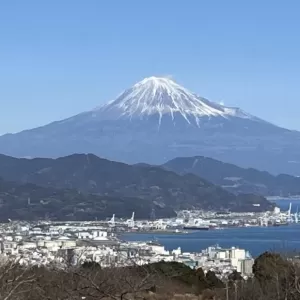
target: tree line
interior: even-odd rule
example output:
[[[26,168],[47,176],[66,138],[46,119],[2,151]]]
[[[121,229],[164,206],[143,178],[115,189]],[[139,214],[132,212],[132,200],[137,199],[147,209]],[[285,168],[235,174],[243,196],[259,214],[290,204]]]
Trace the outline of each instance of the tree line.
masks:
[[[201,268],[194,270],[181,263],[173,262],[162,262],[140,266],[101,268],[100,264],[93,262],[86,262],[77,266],[61,267],[57,265],[47,266],[22,266],[18,260],[11,260],[1,263],[0,270],[0,300],[77,300],[81,299],[88,300],[98,299],[109,300],[132,300],[136,299],[147,300],[179,299],[224,300],[300,300],[300,266],[297,258],[291,259],[275,253],[265,252],[256,259],[253,268],[253,277],[245,280],[238,272],[234,272],[225,280],[221,281],[214,272],[209,271],[205,274]]]

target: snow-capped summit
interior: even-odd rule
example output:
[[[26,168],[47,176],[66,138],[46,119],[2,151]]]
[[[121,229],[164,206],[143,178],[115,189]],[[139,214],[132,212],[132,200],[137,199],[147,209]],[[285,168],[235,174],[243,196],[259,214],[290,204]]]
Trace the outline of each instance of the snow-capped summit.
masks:
[[[199,120],[203,117],[221,117],[226,118],[230,117],[249,118],[256,119],[250,115],[245,113],[239,109],[226,107],[210,101],[195,94],[168,78],[152,76],[144,79],[123,92],[117,99],[108,103],[101,107],[96,109],[97,115],[103,119],[137,118],[142,119],[152,116],[157,115],[160,124],[163,116],[169,116],[173,120],[178,116],[183,117],[189,124],[193,123],[199,126]]]

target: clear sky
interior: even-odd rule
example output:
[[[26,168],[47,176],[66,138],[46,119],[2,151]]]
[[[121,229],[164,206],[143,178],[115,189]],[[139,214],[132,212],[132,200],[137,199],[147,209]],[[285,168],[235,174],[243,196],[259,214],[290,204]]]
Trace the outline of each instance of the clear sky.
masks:
[[[88,110],[114,98],[124,89],[145,77],[171,75],[179,83],[206,98],[232,106],[238,106],[250,113],[289,128],[300,130],[300,0],[264,0],[144,0],[55,0],[47,1],[35,0],[0,1],[0,133],[14,132],[44,124]]]

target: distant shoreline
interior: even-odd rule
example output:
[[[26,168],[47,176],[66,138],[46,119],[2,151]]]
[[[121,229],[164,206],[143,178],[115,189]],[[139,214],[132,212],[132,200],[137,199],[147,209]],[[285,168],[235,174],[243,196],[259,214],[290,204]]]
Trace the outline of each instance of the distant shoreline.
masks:
[[[298,195],[294,196],[287,197],[281,196],[266,196],[265,198],[270,201],[283,200],[289,200],[291,201],[296,200],[300,200],[300,195]]]
[[[187,231],[180,231],[176,232],[171,230],[170,231],[166,230],[147,230],[143,231],[131,231],[120,234],[120,236],[124,234],[149,234],[166,235],[181,235],[188,234],[191,232]]]

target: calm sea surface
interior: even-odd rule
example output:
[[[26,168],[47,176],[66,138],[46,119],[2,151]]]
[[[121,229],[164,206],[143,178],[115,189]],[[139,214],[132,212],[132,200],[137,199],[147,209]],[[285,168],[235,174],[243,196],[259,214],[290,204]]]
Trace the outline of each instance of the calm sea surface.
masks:
[[[129,241],[134,241],[138,240],[143,241],[154,239],[164,245],[166,249],[171,250],[181,246],[183,251],[192,252],[197,252],[210,246],[218,244],[222,247],[231,247],[233,246],[243,248],[249,251],[254,257],[265,251],[295,252],[300,254],[300,223],[286,226],[276,227],[258,227],[238,228],[219,230],[204,231],[192,232],[188,234],[175,234],[171,235],[159,234],[155,236],[152,234],[126,234],[122,236],[123,239]],[[284,210],[288,210],[289,204],[291,202],[293,203],[292,210],[296,211],[298,205],[300,213],[300,200],[276,200],[277,206]]]

